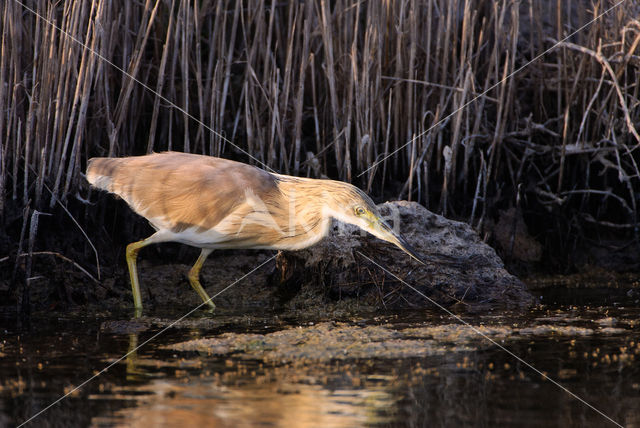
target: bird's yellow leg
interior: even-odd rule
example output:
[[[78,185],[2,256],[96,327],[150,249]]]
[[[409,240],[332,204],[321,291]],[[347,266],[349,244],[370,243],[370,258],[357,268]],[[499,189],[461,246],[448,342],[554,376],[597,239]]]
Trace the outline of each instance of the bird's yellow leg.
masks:
[[[155,242],[152,236],[144,240],[135,242],[130,244],[126,247],[126,258],[129,271],[135,309],[137,314],[140,312],[142,308],[141,296],[137,271],[137,265],[136,261],[139,250],[148,245]]]
[[[215,305],[200,283],[199,278],[200,271],[207,257],[211,254],[212,250],[210,249],[202,249],[200,255],[195,263],[189,272],[188,277],[189,281],[191,285],[200,296],[204,302],[208,304],[212,310],[215,309]]]

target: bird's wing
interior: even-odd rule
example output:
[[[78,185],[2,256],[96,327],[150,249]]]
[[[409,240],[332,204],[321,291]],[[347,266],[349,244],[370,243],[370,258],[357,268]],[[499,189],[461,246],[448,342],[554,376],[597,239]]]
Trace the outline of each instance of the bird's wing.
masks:
[[[248,193],[261,198],[268,199],[278,192],[277,180],[274,175],[253,166],[220,158],[172,152],[164,152],[145,156],[122,158],[98,158],[91,161],[87,170],[87,177],[92,183],[121,197],[139,214],[145,217],[156,227],[170,229],[176,232],[193,227],[205,230],[211,229],[245,202]]]

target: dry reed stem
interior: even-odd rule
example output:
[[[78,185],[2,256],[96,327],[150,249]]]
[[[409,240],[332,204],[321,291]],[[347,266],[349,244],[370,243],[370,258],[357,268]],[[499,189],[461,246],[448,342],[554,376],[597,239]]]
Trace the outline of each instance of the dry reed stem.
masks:
[[[639,191],[638,152],[640,137],[634,125],[640,122],[640,26],[636,19],[638,7],[630,2],[561,45],[559,49],[509,79],[502,79],[569,31],[597,16],[606,4],[597,0],[589,12],[572,1],[515,3],[505,0],[407,0],[395,2],[246,0],[241,2],[200,2],[181,0],[62,2],[27,1],[28,6],[150,87],[153,94],[11,0],[0,4],[0,215],[6,212],[8,196],[21,206],[31,199],[34,208],[42,208],[44,185],[52,187],[51,203],[65,201],[83,187],[80,173],[87,158],[97,155],[122,155],[174,149],[241,158],[218,132],[276,170],[350,180],[417,134],[421,136],[368,172],[358,184],[380,197],[387,190],[481,225],[496,212],[495,205],[515,205],[518,186],[524,190],[522,210],[549,209],[587,223],[578,213],[590,208],[594,223],[638,223],[635,196]],[[496,88],[433,129],[429,128],[499,81]],[[607,201],[618,200],[600,192],[612,192],[629,206],[622,217]],[[208,132],[189,115],[204,121],[216,132]],[[586,193],[566,193],[577,189],[594,190]]]

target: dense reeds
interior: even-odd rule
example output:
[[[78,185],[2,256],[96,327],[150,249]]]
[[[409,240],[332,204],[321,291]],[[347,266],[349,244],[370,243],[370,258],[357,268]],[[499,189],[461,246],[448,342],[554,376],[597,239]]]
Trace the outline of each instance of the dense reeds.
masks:
[[[514,206],[538,233],[549,224],[566,233],[589,230],[621,232],[633,240],[638,228],[640,140],[635,127],[640,122],[640,28],[638,3],[628,0],[532,63],[526,63],[612,6],[610,1],[403,0],[399,1],[316,0],[307,2],[255,0],[233,2],[172,0],[51,2],[47,0],[5,0],[0,6],[0,215],[9,204],[47,210],[49,206],[87,197],[81,174],[89,156],[118,156],[170,149],[224,156],[266,165],[283,173],[331,177],[354,182],[374,194],[417,200],[433,210],[464,219],[481,229],[501,210]],[[543,218],[553,220],[536,228],[533,220]]]

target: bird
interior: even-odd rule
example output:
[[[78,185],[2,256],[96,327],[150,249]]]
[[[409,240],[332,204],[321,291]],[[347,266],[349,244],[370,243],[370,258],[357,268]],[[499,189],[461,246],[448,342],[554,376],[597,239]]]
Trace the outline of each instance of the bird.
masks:
[[[91,158],[88,162],[85,177],[92,186],[114,194],[124,200],[132,210],[149,221],[155,232],[147,238],[127,245],[126,254],[135,310],[142,312],[142,302],[136,263],[139,250],[151,244],[176,242],[199,248],[201,252],[188,274],[189,283],[207,305],[213,310],[215,305],[200,283],[199,275],[205,260],[215,249],[253,249],[300,250],[314,245],[327,235],[333,219],[356,226],[383,240],[394,244],[418,262],[426,264],[417,252],[385,222],[372,199],[360,189],[346,182],[292,176],[275,173],[245,163],[212,156],[169,151],[140,156]]]

